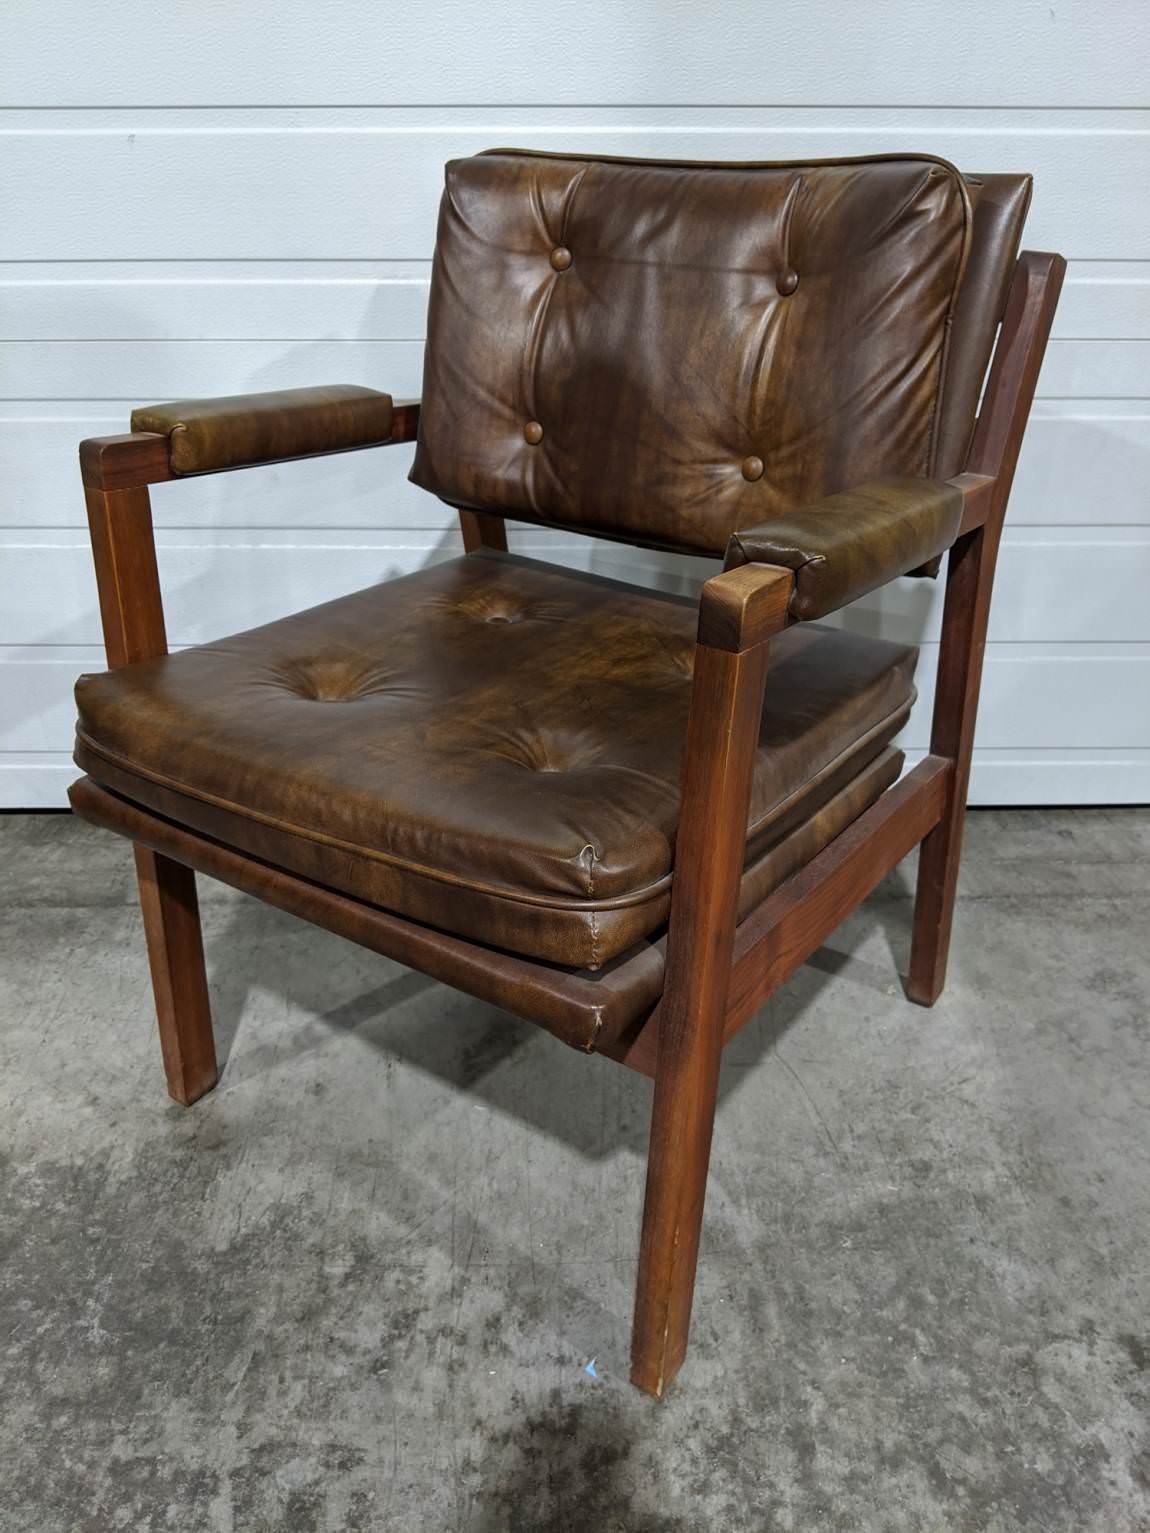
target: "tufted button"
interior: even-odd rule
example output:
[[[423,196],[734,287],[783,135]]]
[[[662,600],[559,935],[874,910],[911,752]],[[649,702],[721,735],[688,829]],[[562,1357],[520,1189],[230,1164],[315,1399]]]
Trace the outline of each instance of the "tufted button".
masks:
[[[764,470],[764,465],[761,457],[750,455],[743,459],[741,466],[741,472],[744,479],[749,482],[757,481],[762,477]]]
[[[565,271],[571,266],[573,257],[569,249],[563,246],[558,246],[550,253],[550,263],[556,271]]]
[[[537,445],[543,440],[543,427],[538,421],[530,420],[524,425],[523,434],[525,441],[530,445]]]
[[[795,292],[799,283],[799,274],[791,268],[780,273],[776,282],[776,291],[782,296],[789,296]]]

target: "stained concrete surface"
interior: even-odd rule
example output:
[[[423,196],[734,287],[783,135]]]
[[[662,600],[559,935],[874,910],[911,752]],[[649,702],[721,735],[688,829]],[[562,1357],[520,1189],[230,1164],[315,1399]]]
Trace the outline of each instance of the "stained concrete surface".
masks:
[[[189,1112],[165,1098],[126,847],[61,815],[0,819],[2,1228],[0,1526],[6,1533],[165,1529],[337,1533],[538,1530],[1129,1530],[1150,1528],[1147,1296],[1150,1261],[1150,811],[981,812],[971,817],[949,989],[931,1013],[907,1004],[895,979],[907,956],[911,867],[901,868],[726,1053],[691,1353],[672,1395],[660,1405],[633,1391],[625,1376],[650,1089],[646,1082],[374,956],[202,880],[205,927],[224,1073],[220,1088]]]

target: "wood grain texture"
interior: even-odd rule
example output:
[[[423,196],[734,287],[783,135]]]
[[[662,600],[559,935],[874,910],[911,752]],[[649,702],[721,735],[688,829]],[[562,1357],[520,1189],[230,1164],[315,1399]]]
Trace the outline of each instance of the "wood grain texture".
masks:
[[[685,754],[673,890],[632,1343],[632,1379],[641,1389],[660,1397],[678,1371],[686,1352],[705,1193],[735,927],[738,884],[744,857],[752,764],[761,722],[768,650],[759,609],[771,607],[781,625],[791,584],[789,572],[772,571],[770,580],[760,584],[751,624],[757,641],[742,651],[697,644]]]
[[[143,918],[168,1092],[176,1102],[189,1106],[216,1086],[218,1075],[194,871],[139,845],[134,849],[141,909]]]
[[[112,668],[167,653],[167,639],[155,550],[149,495],[146,487],[105,490],[89,484],[84,487],[108,667]]]
[[[940,820],[952,772],[949,763],[933,755],[918,765],[812,862],[781,886],[737,929],[724,1033],[728,1042],[769,998]]]
[[[169,463],[168,442],[166,436],[153,433],[129,433],[85,440],[80,443],[81,474],[85,485],[107,491],[128,489],[174,478]]]
[[[968,785],[997,552],[1012,481],[1065,270],[1061,256],[1024,252],[1018,262],[968,459],[968,472],[992,477],[996,491],[983,522],[957,539],[948,557],[945,605],[936,682],[930,751],[954,764],[943,816],[923,844],[920,856],[907,996],[922,1005],[933,1005],[944,985],[957,885]]]
[[[752,562],[708,579],[702,590],[700,601],[698,641],[703,646],[735,652],[760,644],[788,625],[788,609],[795,582],[793,571]]]
[[[507,551],[507,539],[506,522],[504,518],[493,514],[461,510],[458,515],[465,552],[470,553],[482,548]]]
[[[110,443],[85,443],[81,455],[108,665],[113,668],[168,653],[147,486],[105,488],[135,474],[159,469],[152,439],[126,437]],[[188,1106],[215,1086],[218,1076],[194,874],[191,870],[140,846],[135,849],[138,885],[168,1091],[174,1100]]]
[[[724,1047],[891,870],[915,847],[939,820],[946,798],[950,764],[931,756],[917,766],[803,868],[786,880],[735,930],[723,1036]],[[611,1055],[631,1069],[652,1077],[656,1076],[663,1008],[660,1003],[634,1040]]]

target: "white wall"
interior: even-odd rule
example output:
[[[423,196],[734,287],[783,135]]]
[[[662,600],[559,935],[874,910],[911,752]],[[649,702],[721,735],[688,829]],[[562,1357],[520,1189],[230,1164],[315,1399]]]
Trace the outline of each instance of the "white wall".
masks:
[[[401,9],[364,0],[130,5],[121,0],[7,0],[0,12],[0,656],[0,805],[59,805],[70,776],[71,680],[103,661],[74,447],[81,437],[121,430],[135,402],[343,380],[417,394],[428,268],[444,159],[496,144],[703,157],[762,158],[908,148],[938,152],[970,171],[1033,170],[1037,189],[1026,243],[1067,255],[1070,273],[1013,497],[993,615],[972,788],[978,803],[1118,802],[1150,798],[1150,112],[1140,108],[1150,67],[1150,7],[1142,0],[887,0],[883,3],[553,0],[548,4],[423,1]],[[459,548],[452,514],[404,482],[411,450],[394,450],[157,488],[153,499],[173,643],[197,642],[371,582]],[[912,751],[926,745],[939,591],[910,581],[847,619],[879,631],[925,635],[921,702],[905,738]],[[633,575],[667,580],[667,559],[526,530],[512,542]]]

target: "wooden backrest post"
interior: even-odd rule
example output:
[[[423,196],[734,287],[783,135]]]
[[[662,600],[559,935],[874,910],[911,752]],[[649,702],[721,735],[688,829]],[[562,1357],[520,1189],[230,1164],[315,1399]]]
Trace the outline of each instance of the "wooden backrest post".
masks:
[[[1017,263],[967,464],[967,473],[991,478],[992,486],[982,519],[958,536],[949,554],[931,736],[931,753],[951,762],[952,776],[943,819],[922,843],[907,994],[921,1004],[932,1005],[944,984],[995,566],[1009,494],[1065,270],[1061,256],[1024,252]]]
[[[983,521],[957,539],[949,556],[930,750],[955,762],[964,805],[995,566],[1008,498],[1065,270],[1062,257],[1026,252],[1019,258],[968,459],[967,472],[994,481]]]
[[[483,548],[506,551],[508,547],[505,518],[491,513],[470,511],[461,509],[458,514],[465,552],[470,553]]]

